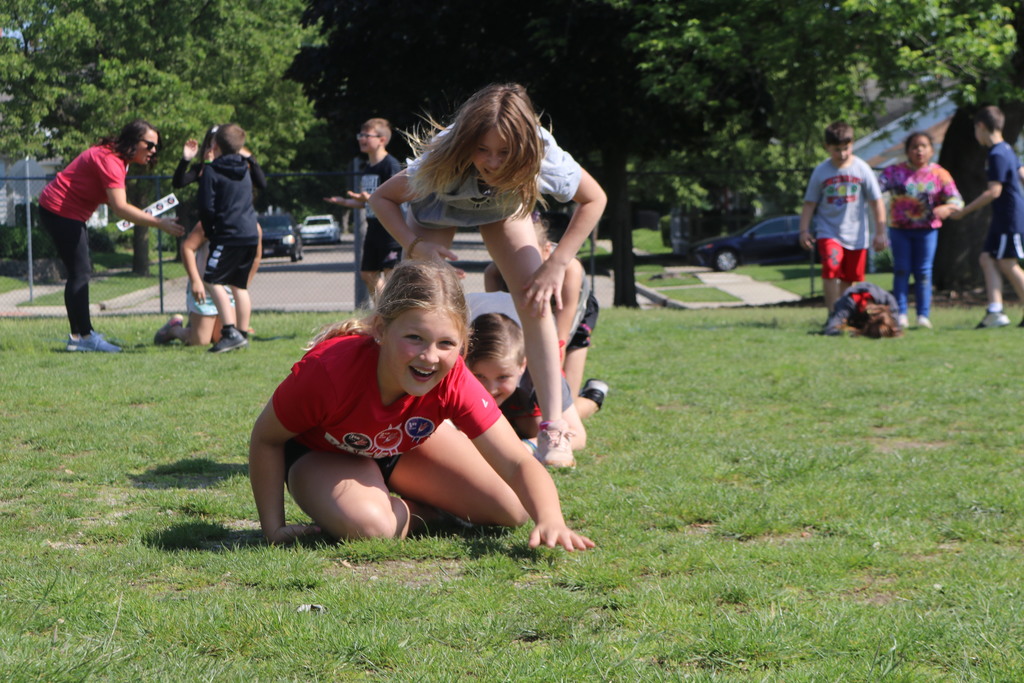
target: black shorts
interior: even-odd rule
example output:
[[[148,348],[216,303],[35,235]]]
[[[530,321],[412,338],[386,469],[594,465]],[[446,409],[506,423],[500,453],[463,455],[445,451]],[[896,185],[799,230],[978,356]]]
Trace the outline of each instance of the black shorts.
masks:
[[[1024,241],[1021,234],[1017,233],[1005,232],[990,227],[983,246],[983,251],[987,252],[997,259],[1001,259],[1014,258],[1019,259],[1024,258]]]
[[[393,269],[401,259],[402,250],[401,246],[382,225],[377,218],[367,219],[367,228],[363,248],[360,269],[364,271],[374,272]]]
[[[585,348],[591,346],[591,334],[596,325],[599,313],[599,304],[593,292],[590,291],[586,304],[584,315],[572,337],[566,345],[567,350],[578,348]]]
[[[292,466],[303,456],[311,451],[311,448],[293,439],[289,439],[285,444],[285,480],[286,486],[288,481],[288,475]],[[375,458],[373,459],[381,471],[385,485],[389,481],[391,474],[402,454],[397,454],[383,458]]]
[[[258,245],[224,245],[211,243],[210,253],[203,278],[204,283],[226,285],[247,290],[248,280],[258,249]]]

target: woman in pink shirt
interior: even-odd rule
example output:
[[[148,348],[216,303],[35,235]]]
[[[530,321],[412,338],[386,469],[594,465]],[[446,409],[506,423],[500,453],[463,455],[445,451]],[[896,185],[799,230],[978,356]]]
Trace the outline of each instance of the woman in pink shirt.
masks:
[[[158,131],[145,121],[138,119],[125,126],[116,138],[104,138],[74,159],[44,189],[40,197],[40,222],[53,240],[57,251],[67,271],[65,301],[70,327],[67,351],[119,352],[120,348],[108,342],[91,327],[88,286],[91,267],[86,222],[100,204],[107,204],[116,215],[135,224],[158,228],[173,236],[181,236],[185,230],[171,219],[154,217],[127,202],[125,182],[129,163],[148,165],[152,163],[159,148],[160,138]]]

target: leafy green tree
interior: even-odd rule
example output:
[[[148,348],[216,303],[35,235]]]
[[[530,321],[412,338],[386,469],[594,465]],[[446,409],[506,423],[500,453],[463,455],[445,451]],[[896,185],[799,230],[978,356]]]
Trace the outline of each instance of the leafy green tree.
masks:
[[[212,123],[235,121],[249,131],[249,145],[269,170],[286,167],[293,159],[298,144],[314,122],[312,111],[298,84],[282,78],[297,50],[313,33],[300,25],[301,0],[182,0],[175,2],[152,0],[6,0],[0,6],[0,102],[0,147],[10,155],[58,156],[68,161],[102,136],[115,134],[125,122],[141,116],[160,129],[165,149],[156,171],[169,174],[176,164],[184,139],[201,136]],[[148,272],[148,229],[135,229],[135,272]],[[143,206],[156,198],[150,188],[132,189],[130,198]]]
[[[1008,115],[1007,138],[1015,141],[1024,119],[1021,103],[1024,80],[1024,52],[1020,51],[1021,3],[994,3],[989,0],[910,0],[893,4],[868,0],[799,0],[781,5],[765,0],[749,0],[722,13],[720,2],[640,3],[636,11],[645,18],[634,35],[634,47],[644,54],[644,84],[651,93],[701,117],[726,136],[709,135],[707,157],[729,160],[729,140],[766,140],[783,148],[795,165],[819,155],[818,142],[822,123],[843,117],[870,131],[887,98],[909,98],[919,109],[938,94],[951,93],[961,106],[946,136],[940,162],[951,171],[968,200],[984,190],[984,153],[975,142],[969,114],[981,103],[1000,102]],[[942,288],[962,288],[979,282],[977,258],[986,212],[959,223],[948,221],[941,232],[935,282]],[[754,107],[733,98],[744,87],[753,92]],[[748,159],[765,159],[756,153]]]
[[[305,21],[321,26],[322,43],[302,49],[290,73],[303,82],[319,113],[329,118],[346,135],[373,111],[385,116],[400,127],[412,127],[424,111],[442,119],[464,98],[483,85],[497,81],[516,81],[525,84],[561,144],[594,172],[610,196],[606,219],[615,244],[616,304],[636,305],[626,170],[630,157],[657,156],[688,130],[700,130],[669,106],[647,95],[637,81],[637,55],[627,47],[628,31],[635,21],[630,4],[597,0],[524,0],[503,11],[490,4],[459,0],[426,4],[407,1],[310,0]]]
[[[872,0],[753,0],[725,5],[715,0],[548,0],[528,0],[499,7],[459,0],[428,4],[397,0],[309,0],[305,21],[321,27],[321,43],[302,49],[290,74],[301,81],[320,112],[347,135],[370,113],[379,113],[408,128],[423,110],[442,117],[469,93],[489,82],[508,79],[524,83],[553,125],[558,140],[596,174],[611,198],[606,217],[615,246],[616,304],[634,305],[629,200],[638,190],[676,200],[701,201],[725,176],[736,191],[772,192],[780,206],[798,205],[806,176],[771,174],[773,170],[809,168],[823,157],[820,132],[829,121],[846,118],[862,130],[872,130],[887,98],[907,97],[920,106],[935,94],[952,90],[967,108],[984,98],[1010,104],[1020,79],[1015,62],[1019,4],[1000,4],[985,0],[910,0],[895,4]],[[680,175],[671,181],[659,180],[671,169]],[[741,173],[750,168],[766,169],[764,174]],[[947,145],[955,149],[956,129]],[[956,272],[971,268],[958,262]]]

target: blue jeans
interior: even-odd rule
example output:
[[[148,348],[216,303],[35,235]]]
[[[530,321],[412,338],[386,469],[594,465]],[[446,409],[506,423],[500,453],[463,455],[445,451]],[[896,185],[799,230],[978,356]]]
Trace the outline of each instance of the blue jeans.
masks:
[[[928,317],[930,313],[933,263],[938,239],[938,229],[903,229],[890,227],[889,231],[893,260],[893,293],[897,300],[900,314],[907,315],[908,307],[909,279],[912,272],[914,276],[915,284],[916,311],[919,316]]]

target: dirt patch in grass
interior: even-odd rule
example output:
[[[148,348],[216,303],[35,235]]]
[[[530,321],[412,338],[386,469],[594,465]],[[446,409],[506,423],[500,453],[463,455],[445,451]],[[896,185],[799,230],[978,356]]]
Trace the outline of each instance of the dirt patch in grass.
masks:
[[[454,561],[440,561],[418,562],[403,560],[384,561],[367,564],[353,564],[345,560],[337,560],[327,572],[328,574],[339,575],[353,574],[367,581],[386,579],[394,581],[407,587],[418,588],[454,581],[463,575],[461,563]]]
[[[763,534],[750,540],[754,542],[764,543],[774,545],[784,545],[796,542],[806,541],[814,537],[815,533],[815,529],[811,527],[806,527],[798,531],[794,531],[783,533],[777,533]]]
[[[896,581],[896,577],[888,577],[866,576],[862,585],[844,593],[845,595],[851,597],[860,603],[879,606],[884,606],[896,601],[906,599],[890,588]]]
[[[874,448],[878,452],[884,454],[890,454],[901,451],[916,450],[933,450],[943,448],[951,444],[945,442],[927,441],[921,441],[906,439],[895,439],[881,436],[879,437],[868,437],[867,440]]]

